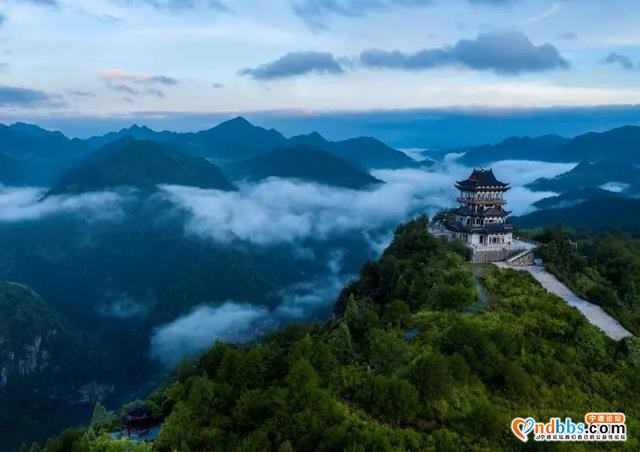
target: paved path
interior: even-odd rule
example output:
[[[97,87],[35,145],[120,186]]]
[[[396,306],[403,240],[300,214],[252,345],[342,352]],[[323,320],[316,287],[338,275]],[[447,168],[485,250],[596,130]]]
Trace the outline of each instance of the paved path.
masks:
[[[509,268],[523,271],[527,271],[547,290],[563,299],[571,306],[576,308],[594,325],[604,332],[608,336],[617,341],[632,335],[616,320],[605,312],[602,308],[579,297],[553,275],[545,270],[543,267],[533,266],[511,267],[502,262],[496,263],[496,265],[502,268]]]

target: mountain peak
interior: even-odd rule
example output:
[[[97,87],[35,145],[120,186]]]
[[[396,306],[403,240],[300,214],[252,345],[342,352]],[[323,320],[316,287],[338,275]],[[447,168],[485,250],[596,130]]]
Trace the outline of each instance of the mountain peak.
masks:
[[[256,127],[250,123],[247,119],[241,116],[238,116],[223,122],[219,124],[216,128],[237,128]]]
[[[50,193],[54,194],[65,193],[79,193],[106,190],[121,186],[129,186],[144,189],[153,189],[160,184],[180,185],[229,191],[236,189],[228,181],[217,166],[203,158],[186,155],[176,151],[172,145],[148,140],[135,140],[131,138],[125,138],[119,141],[108,144],[95,154],[93,159],[63,175]]]
[[[310,138],[317,139],[321,139],[325,141],[327,141],[319,132],[315,131],[314,131],[306,135]]]
[[[45,133],[50,134],[48,133],[63,135],[59,132],[53,132],[42,128],[36,125],[23,122],[16,122],[10,126],[10,129],[21,132],[41,134]]]
[[[308,145],[317,147],[322,148],[326,147],[329,143],[322,135],[315,131],[305,135],[301,135],[290,137],[289,142],[290,146],[304,145]]]
[[[338,157],[331,153],[306,144],[301,144],[295,146],[276,149],[259,155],[238,163],[233,170],[236,176],[241,179],[256,180],[261,180],[273,177],[295,179],[327,185],[356,189],[362,189],[382,182],[366,172],[355,168],[351,163]]]

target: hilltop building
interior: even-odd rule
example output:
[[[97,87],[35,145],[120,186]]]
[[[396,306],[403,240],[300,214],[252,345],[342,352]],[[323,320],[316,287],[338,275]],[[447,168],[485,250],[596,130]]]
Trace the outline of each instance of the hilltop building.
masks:
[[[515,261],[519,264],[527,264],[532,263],[533,256],[531,244],[515,239],[513,235],[513,227],[507,220],[509,213],[505,208],[506,204],[505,194],[510,188],[509,184],[498,180],[491,169],[474,169],[466,180],[458,181],[455,186],[460,192],[458,199],[459,207],[453,210],[443,224],[438,227],[439,234],[464,242],[471,251],[471,260],[476,263],[504,261]]]
[[[457,199],[459,206],[452,217],[447,223],[446,227],[457,238],[469,245],[511,245],[513,240],[513,226],[505,221],[509,213],[504,208],[506,201],[503,195],[510,189],[509,184],[497,180],[491,169],[475,169],[467,179],[456,183],[456,188],[460,191],[460,195]]]

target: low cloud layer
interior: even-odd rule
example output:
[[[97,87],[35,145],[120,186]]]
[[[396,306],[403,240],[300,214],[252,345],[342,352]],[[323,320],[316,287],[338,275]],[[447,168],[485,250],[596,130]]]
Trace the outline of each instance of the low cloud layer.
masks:
[[[430,48],[413,53],[375,49],[364,50],[358,59],[362,65],[373,68],[410,70],[415,71],[432,69],[443,66],[460,66],[475,70],[486,71],[491,71],[502,74],[518,74],[524,72],[534,72],[557,69],[566,69],[570,66],[568,61],[562,57],[557,49],[549,43],[538,45],[533,44],[529,38],[521,32],[513,30],[500,30],[481,34],[474,40],[464,39],[460,40],[454,45],[450,47]]]
[[[280,290],[275,295],[280,303],[274,313],[275,318],[289,320],[301,320],[307,318],[331,305],[347,282],[355,275],[343,273],[343,252],[335,249],[330,255],[327,265],[327,273],[311,280],[303,281]]]
[[[52,196],[44,198],[45,190],[38,188],[13,188],[0,186],[0,223],[37,220],[59,214],[70,214],[82,216],[88,219],[109,220],[120,218],[124,215],[121,208],[123,194],[108,192],[89,193],[75,196]]]
[[[185,227],[186,233],[224,243],[238,240],[260,245],[298,243],[308,240],[322,240],[341,234],[359,232],[366,236],[394,228],[399,223],[420,212],[429,212],[455,204],[454,181],[467,177],[472,168],[456,164],[454,160],[450,160],[430,171],[412,169],[375,171],[373,175],[387,183],[368,191],[357,191],[273,178],[257,184],[243,184],[238,192],[224,192],[187,187],[163,186],[164,194],[173,202],[191,214]],[[533,193],[522,187],[540,176],[551,177],[571,169],[573,165],[520,161],[505,161],[493,165],[498,178],[512,182],[514,189],[509,193],[510,209],[516,214],[527,212],[532,202],[543,197],[545,193]]]
[[[200,306],[195,308],[188,314],[168,324],[157,329],[151,339],[151,356],[169,367],[175,366],[184,356],[196,354],[210,346],[217,340],[239,343],[247,341],[267,331],[271,328],[269,312],[265,307],[230,302],[217,306]]]
[[[186,356],[196,355],[212,345],[217,340],[235,343],[243,343],[264,335],[290,322],[308,319],[318,312],[324,319],[343,286],[354,276],[342,272],[343,253],[337,249],[331,253],[327,263],[327,273],[311,280],[305,281],[283,288],[271,295],[279,301],[277,307],[273,309],[258,305],[237,303],[230,301],[216,306],[204,305],[196,307],[188,314],[155,329],[151,339],[151,356],[169,367],[173,367]]]
[[[292,77],[312,73],[339,74],[345,71],[331,53],[319,52],[292,52],[272,62],[264,64],[255,68],[248,68],[241,71],[240,74],[259,80],[269,80]]]
[[[313,251],[319,247],[333,246],[324,255],[326,269],[306,279],[278,289],[266,297],[271,308],[230,301],[219,305],[201,305],[185,315],[156,329],[151,340],[151,355],[169,367],[174,366],[184,356],[201,352],[217,339],[232,342],[244,342],[264,334],[286,323],[315,316],[324,318],[341,289],[352,276],[342,263],[348,257],[339,245],[341,236],[352,240],[359,233],[373,251],[379,252],[389,243],[393,229],[408,218],[423,212],[432,213],[438,209],[455,205],[456,190],[453,183],[469,175],[471,168],[457,164],[455,153],[430,171],[412,169],[375,171],[373,175],[387,183],[368,191],[358,191],[274,178],[255,184],[241,185],[239,192],[224,192],[187,187],[163,186],[159,195],[172,201],[177,208],[187,212],[184,234],[222,243],[239,241],[256,246],[291,245],[295,259],[323,259]],[[92,219],[123,219],[122,206],[132,193],[100,193],[42,198],[44,191],[36,188],[6,188],[0,188],[0,223],[38,220],[60,214],[77,215]],[[539,177],[551,177],[570,170],[574,165],[519,161],[502,161],[492,165],[498,178],[512,183],[513,189],[507,193],[510,209],[517,215],[527,211],[533,202],[550,194],[530,192],[523,186]],[[144,318],[153,307],[154,301],[152,296],[112,293],[98,309],[99,314],[117,319]]]
[[[379,252],[388,245],[397,224],[416,214],[454,206],[456,193],[454,182],[469,175],[471,168],[455,163],[458,155],[452,154],[431,172],[412,169],[375,171],[374,175],[387,183],[371,191],[356,191],[277,179],[241,186],[239,191],[231,193],[174,186],[163,186],[164,195],[191,214],[184,228],[187,234],[224,243],[239,240],[259,246],[289,244],[296,250],[298,259],[319,259],[304,241],[331,239],[345,233],[360,232],[374,251]],[[278,290],[268,297],[274,300],[273,308],[231,302],[216,306],[200,306],[188,314],[157,329],[152,338],[151,355],[170,367],[178,363],[183,356],[200,353],[218,339],[233,342],[245,342],[291,321],[308,319],[316,314],[324,318],[340,291],[353,276],[345,273],[343,266],[344,250],[336,249],[329,253],[325,273]],[[498,178],[512,183],[513,188],[508,193],[509,209],[519,214],[529,211],[532,203],[551,194],[530,191],[523,186],[540,177],[551,177],[572,169],[573,164],[552,164],[544,162],[502,161],[492,165]]]

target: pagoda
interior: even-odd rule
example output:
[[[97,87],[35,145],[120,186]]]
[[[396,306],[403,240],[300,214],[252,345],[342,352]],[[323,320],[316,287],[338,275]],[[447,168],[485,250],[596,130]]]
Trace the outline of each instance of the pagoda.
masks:
[[[511,247],[513,243],[513,226],[506,221],[509,212],[505,210],[506,201],[504,195],[510,189],[509,184],[497,180],[491,169],[474,169],[468,179],[456,182],[456,188],[461,192],[457,199],[459,206],[452,214],[445,226],[453,238],[461,240],[470,247],[477,248]]]

